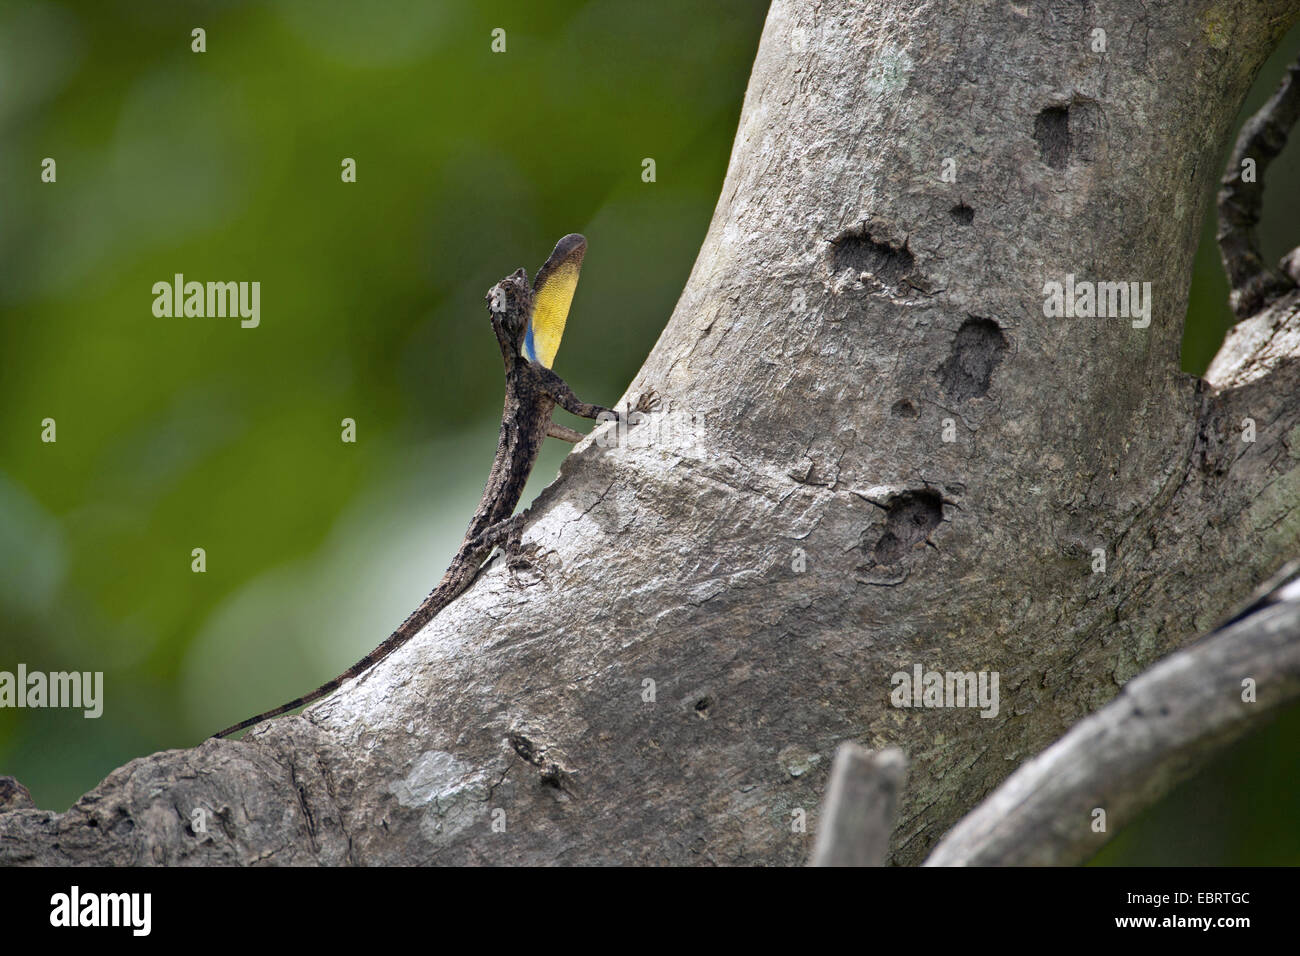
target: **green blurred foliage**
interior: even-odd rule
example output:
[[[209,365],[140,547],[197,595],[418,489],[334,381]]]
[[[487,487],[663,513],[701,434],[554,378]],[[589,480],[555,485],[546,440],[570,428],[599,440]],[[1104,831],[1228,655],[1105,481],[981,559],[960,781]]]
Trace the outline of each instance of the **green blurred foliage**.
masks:
[[[0,669],[104,671],[108,704],[99,721],[65,710],[0,710],[0,770],[27,783],[40,806],[62,810],[116,766],[158,749],[191,746],[222,725],[301,693],[351,664],[402,619],[440,575],[475,505],[495,444],[502,378],[482,299],[490,284],[520,265],[535,271],[561,234],[583,231],[591,244],[557,369],[587,401],[614,403],[654,343],[682,288],[716,202],[767,4],[754,0],[558,3],[301,0],[274,2],[2,2],[0,6],[0,443]],[[155,318],[151,286],[179,272],[191,280],[260,280],[262,325],[242,330],[235,319]],[[1227,328],[1226,294],[1208,220],[1189,308],[1186,367],[1202,371]],[[1295,191],[1272,190],[1268,252],[1283,252]],[[1269,65],[1248,109],[1263,101],[1299,44],[1293,36]],[[547,448],[525,500],[552,479],[565,448]],[[57,160],[57,184],[40,183],[40,161]],[[339,441],[344,417],[357,420],[358,443]],[[1285,183],[1297,169],[1288,155],[1269,179]],[[58,443],[40,442],[40,422],[57,420]],[[343,157],[357,160],[358,182],[341,182]],[[191,549],[206,549],[207,573],[191,572]],[[642,158],[656,159],[657,182],[641,182]],[[191,52],[192,28],[205,28],[207,52]],[[506,53],[490,52],[495,27],[506,29]]]

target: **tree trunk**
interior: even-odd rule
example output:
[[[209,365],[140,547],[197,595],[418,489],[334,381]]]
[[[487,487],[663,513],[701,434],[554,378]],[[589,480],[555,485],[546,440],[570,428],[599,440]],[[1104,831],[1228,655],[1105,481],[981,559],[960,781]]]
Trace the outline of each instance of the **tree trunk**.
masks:
[[[525,534],[540,572],[513,580],[500,560],[400,653],[301,716],[279,720],[246,738],[156,754],[121,767],[64,815],[23,808],[0,814],[0,863],[800,863],[808,857],[832,754],[840,741],[901,748],[911,763],[898,811],[893,860],[914,863],[978,799],[1152,662],[1212,625],[1300,543],[1300,340],[1295,313],[1222,356],[1205,382],[1178,372],[1192,251],[1238,108],[1260,64],[1300,13],[1294,0],[1117,0],[1104,10],[1064,3],[775,2],[767,18],[720,202],[683,296],[628,395],[654,392],[661,405],[615,449],[584,442],[538,501]],[[892,674],[923,670],[999,672],[999,711],[891,707]],[[1150,326],[1132,318],[1046,317],[1045,282],[1150,282]],[[197,807],[212,814],[205,833],[192,827]],[[1242,442],[1242,419],[1255,422],[1256,442]]]

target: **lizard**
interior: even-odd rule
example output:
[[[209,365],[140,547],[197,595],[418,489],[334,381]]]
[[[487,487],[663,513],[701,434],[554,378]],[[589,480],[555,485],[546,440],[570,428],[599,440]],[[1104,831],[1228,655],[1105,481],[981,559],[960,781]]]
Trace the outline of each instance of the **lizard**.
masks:
[[[346,671],[306,695],[235,724],[212,736],[223,738],[313,702],[338,689],[349,680],[360,676],[412,639],[423,627],[470,586],[486,558],[499,546],[503,546],[512,569],[519,566],[522,531],[527,512],[514,513],[542,445],[548,436],[576,443],[583,435],[551,420],[557,406],[581,418],[621,420],[614,410],[581,401],[551,367],[559,346],[587,246],[584,236],[574,233],[561,238],[529,287],[526,269],[520,268],[492,287],[486,296],[490,318],[504,361],[506,388],[497,452],[479,505],[470,522],[462,541],[438,585],[388,638]]]

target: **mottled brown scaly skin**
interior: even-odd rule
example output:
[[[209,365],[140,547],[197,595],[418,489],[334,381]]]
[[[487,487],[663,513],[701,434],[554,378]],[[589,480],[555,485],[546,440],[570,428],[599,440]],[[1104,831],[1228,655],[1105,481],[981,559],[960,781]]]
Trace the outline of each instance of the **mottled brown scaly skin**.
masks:
[[[505,364],[506,393],[497,452],[480,504],[469,524],[463,541],[440,583],[384,642],[339,676],[306,695],[220,731],[214,737],[227,736],[320,699],[378,663],[417,634],[436,615],[469,587],[483,562],[497,545],[504,544],[512,562],[517,560],[524,515],[513,516],[537,456],[548,434],[574,442],[580,435],[550,421],[556,404],[577,416],[594,419],[603,413],[615,414],[604,407],[580,402],[558,374],[522,356],[522,344],[534,295],[521,268],[492,288],[486,296],[493,325]],[[586,245],[579,235],[564,238],[542,272],[563,252],[563,243]]]

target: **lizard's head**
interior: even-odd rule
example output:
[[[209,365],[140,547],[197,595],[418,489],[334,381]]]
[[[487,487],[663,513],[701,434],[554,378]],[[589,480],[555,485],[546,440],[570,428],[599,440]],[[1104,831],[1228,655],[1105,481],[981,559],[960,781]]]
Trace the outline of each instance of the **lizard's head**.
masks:
[[[485,297],[487,302],[492,324],[508,362],[521,354],[524,339],[533,304],[533,293],[525,270],[520,268],[493,286]]]

